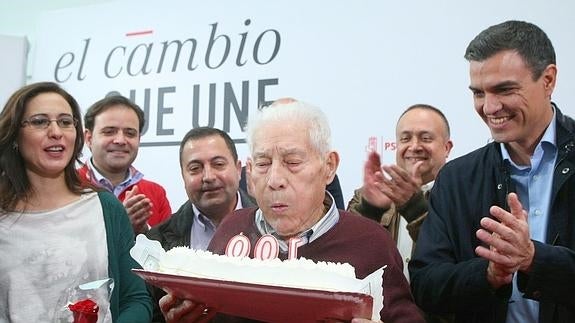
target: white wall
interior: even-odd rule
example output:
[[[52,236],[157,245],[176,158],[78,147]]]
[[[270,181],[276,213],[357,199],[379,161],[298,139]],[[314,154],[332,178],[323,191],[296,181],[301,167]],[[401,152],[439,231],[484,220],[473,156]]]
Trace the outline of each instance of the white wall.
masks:
[[[44,12],[62,9],[78,7],[83,7],[92,4],[100,4],[115,1],[113,0],[20,0],[2,0],[0,3],[0,35],[26,37],[31,45],[29,49],[30,51],[27,56],[32,57],[34,56],[37,20]],[[28,76],[32,72],[27,72]]]
[[[0,79],[0,109],[3,107],[10,94],[25,84],[26,78],[26,68],[28,47],[28,43],[26,37],[10,36],[0,35],[0,53],[2,53],[0,60],[0,69],[2,76]]]

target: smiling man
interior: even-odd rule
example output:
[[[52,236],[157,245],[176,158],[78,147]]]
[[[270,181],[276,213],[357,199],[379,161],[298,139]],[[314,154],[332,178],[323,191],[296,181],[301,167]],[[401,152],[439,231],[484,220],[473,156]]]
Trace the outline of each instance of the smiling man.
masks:
[[[377,221],[389,230],[397,244],[404,261],[405,272],[407,275],[407,263],[411,256],[413,244],[417,239],[419,229],[427,213],[427,196],[440,169],[445,163],[453,146],[450,136],[450,129],[447,119],[439,109],[427,104],[416,104],[406,109],[399,118],[396,127],[396,165],[381,166],[379,154],[371,152],[364,166],[364,182],[362,188],[355,191],[354,196],[348,205],[348,210],[362,215]]]
[[[225,132],[219,129],[207,127],[200,127],[189,130],[183,138],[180,144],[179,154],[181,173],[188,200],[166,221],[152,228],[146,234],[148,238],[159,241],[165,250],[169,250],[175,247],[183,246],[201,250],[206,250],[216,230],[221,222],[236,209],[255,206],[255,202],[246,192],[239,188],[241,165],[233,139]],[[158,306],[158,300],[166,294],[158,288],[152,288],[151,292],[155,301],[154,308],[154,322],[164,322],[164,318]]]
[[[224,218],[235,210],[245,207],[251,207],[255,205],[253,199],[239,187],[241,165],[233,139],[225,132],[216,128],[204,127],[191,129],[183,138],[180,145],[180,159],[181,173],[188,199],[167,221],[151,229],[147,234],[148,238],[160,241],[165,251],[177,246],[186,246],[195,249],[206,250],[217,228]]]
[[[136,169],[132,165],[138,154],[141,132],[145,123],[144,113],[138,106],[123,96],[109,96],[93,104],[87,111],[84,117],[85,129],[85,142],[93,155],[79,170],[81,177],[96,186],[101,187],[113,193],[121,200],[126,209],[135,233],[145,233],[150,227],[158,224],[170,216],[171,210],[164,188],[157,183],[143,179],[144,175]]]
[[[564,115],[551,99],[558,78],[555,51],[546,33],[534,24],[520,21],[507,21],[487,28],[477,35],[468,45],[464,56],[469,62],[470,87],[475,109],[489,129],[494,141],[445,165],[438,176],[430,197],[429,213],[421,229],[413,260],[409,264],[413,292],[417,302],[424,310],[442,313],[455,313],[455,322],[486,322],[527,323],[575,322],[575,299],[572,294],[575,283],[575,224],[573,220],[575,183],[575,121]]]

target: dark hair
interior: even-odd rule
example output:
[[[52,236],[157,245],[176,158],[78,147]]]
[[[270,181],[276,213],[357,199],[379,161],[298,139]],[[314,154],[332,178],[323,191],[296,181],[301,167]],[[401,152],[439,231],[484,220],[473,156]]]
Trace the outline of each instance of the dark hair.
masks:
[[[0,114],[0,208],[2,213],[13,211],[19,200],[27,200],[31,194],[31,186],[26,171],[24,161],[17,146],[17,141],[27,105],[32,99],[43,93],[55,93],[63,97],[71,107],[73,117],[78,120],[75,127],[76,137],[74,145],[73,158],[69,161],[64,170],[66,185],[73,193],[82,193],[83,185],[76,170],[75,162],[80,160],[84,142],[80,108],[76,100],[56,83],[50,82],[39,82],[22,87],[11,95]]]
[[[84,118],[85,128],[91,131],[95,130],[94,129],[95,123],[95,118],[100,114],[104,112],[113,106],[122,105],[128,108],[133,110],[136,114],[138,118],[139,126],[139,133],[141,134],[145,125],[145,117],[144,113],[139,106],[134,103],[129,99],[123,96],[119,95],[111,95],[113,96],[108,96],[94,103],[86,112]]]
[[[469,43],[464,56],[468,61],[483,61],[504,50],[512,50],[517,52],[523,59],[528,68],[531,70],[533,80],[537,80],[542,74],[546,67],[557,62],[554,49],[550,40],[543,30],[531,23],[520,21],[507,21],[505,22],[491,26],[480,33]]]
[[[442,111],[435,107],[427,104],[414,104],[403,111],[398,120],[398,124],[401,118],[408,112],[415,109],[421,109],[431,111],[439,115],[443,121],[447,132],[447,136],[449,139],[450,135],[450,126],[448,121]]]
[[[181,168],[182,164],[182,155],[185,144],[189,141],[195,140],[207,137],[218,136],[222,138],[225,142],[235,162],[238,160],[238,156],[236,148],[234,143],[230,136],[225,132],[219,129],[210,127],[197,127],[199,128],[194,128],[187,132],[180,144],[179,155],[180,165]]]

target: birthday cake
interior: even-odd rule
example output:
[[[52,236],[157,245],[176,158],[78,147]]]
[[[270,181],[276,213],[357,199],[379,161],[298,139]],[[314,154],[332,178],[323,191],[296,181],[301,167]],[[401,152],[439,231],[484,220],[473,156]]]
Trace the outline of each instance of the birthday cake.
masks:
[[[254,253],[255,259],[244,255],[238,256],[238,249],[231,248],[225,250],[227,255],[217,255],[207,251],[196,250],[185,247],[177,247],[165,252],[158,241],[148,239],[143,235],[138,235],[134,246],[130,251],[131,255],[144,269],[134,269],[134,272],[151,284],[183,297],[215,307],[224,313],[264,321],[316,321],[318,317],[333,318],[349,321],[354,317],[370,317],[377,321],[383,305],[382,279],[384,267],[380,268],[363,279],[356,279],[355,270],[349,263],[317,262],[303,258],[298,258],[295,252],[282,261],[272,252]],[[254,303],[265,303],[266,306],[253,306]],[[302,311],[293,312],[295,304]]]
[[[346,291],[350,289],[355,291],[357,281],[354,268],[348,263],[318,262],[303,258],[283,261],[277,258],[269,260],[262,260],[245,257],[233,257],[222,255],[217,255],[207,251],[197,250],[184,247],[177,247],[170,250],[160,259],[158,272],[194,277],[267,285],[334,291]]]

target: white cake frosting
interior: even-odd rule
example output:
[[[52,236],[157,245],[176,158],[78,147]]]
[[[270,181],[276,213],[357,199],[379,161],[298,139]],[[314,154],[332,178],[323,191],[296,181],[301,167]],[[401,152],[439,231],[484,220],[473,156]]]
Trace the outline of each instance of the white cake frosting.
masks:
[[[280,259],[262,260],[245,257],[230,257],[223,255],[217,255],[207,251],[190,249],[185,247],[177,247],[170,250],[160,259],[158,271],[171,274],[230,281],[267,285],[323,290],[334,291],[357,291],[357,285],[360,280],[356,279],[354,267],[347,263],[317,262],[303,258],[281,261]]]
[[[379,314],[383,306],[383,296],[382,283],[384,267],[380,268],[361,280],[356,278],[354,267],[347,263],[317,262],[302,258],[291,260],[282,261],[278,259],[270,260],[260,260],[243,257],[232,257],[216,255],[206,251],[195,250],[184,247],[177,247],[166,252],[162,247],[159,241],[147,239],[145,235],[141,234],[136,237],[136,244],[131,248],[130,254],[146,271],[202,278],[241,282],[246,283],[336,292],[345,292],[366,294],[373,297],[372,320],[379,320]]]

